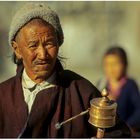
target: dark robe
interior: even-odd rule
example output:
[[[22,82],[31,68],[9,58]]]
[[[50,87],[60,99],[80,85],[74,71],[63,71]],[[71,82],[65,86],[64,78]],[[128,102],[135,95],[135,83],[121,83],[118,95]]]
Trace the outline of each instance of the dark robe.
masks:
[[[89,103],[91,99],[100,96],[100,92],[87,80],[83,78],[75,73],[68,70],[63,70],[63,68],[58,60],[55,68],[57,73],[56,77],[57,77],[55,81],[56,87],[52,87],[48,89],[43,90],[38,93],[33,104],[30,114],[28,114],[28,109],[27,105],[24,100],[24,97],[21,82],[21,77],[23,69],[22,65],[18,66],[17,72],[16,76],[15,76],[4,82],[0,84],[0,138],[15,138],[19,137],[24,138],[90,138],[96,135],[96,128],[92,126],[88,123],[88,119],[89,115],[87,114],[76,119],[66,124],[58,130],[55,129],[55,125],[57,122],[61,122],[75,115],[76,115],[90,107],[90,103]],[[122,122],[118,120],[116,126],[107,130],[106,137],[130,137],[130,132],[127,126]]]

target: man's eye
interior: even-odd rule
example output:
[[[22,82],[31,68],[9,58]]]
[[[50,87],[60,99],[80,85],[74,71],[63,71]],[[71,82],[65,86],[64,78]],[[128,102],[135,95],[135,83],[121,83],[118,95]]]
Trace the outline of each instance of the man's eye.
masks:
[[[49,45],[53,45],[53,43],[51,42],[49,42],[45,44],[46,46]]]
[[[34,48],[38,46],[35,44],[31,45],[29,45],[29,48]]]
[[[45,47],[50,48],[54,46],[55,46],[55,44],[51,42],[49,42],[45,44]]]

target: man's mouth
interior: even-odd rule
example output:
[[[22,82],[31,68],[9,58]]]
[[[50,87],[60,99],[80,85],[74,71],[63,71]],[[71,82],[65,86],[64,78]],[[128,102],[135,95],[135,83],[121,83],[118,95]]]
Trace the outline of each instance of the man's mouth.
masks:
[[[50,65],[52,63],[49,61],[37,61],[33,63],[36,65]]]
[[[42,63],[37,63],[37,65],[45,65],[49,63],[46,62],[40,62]]]

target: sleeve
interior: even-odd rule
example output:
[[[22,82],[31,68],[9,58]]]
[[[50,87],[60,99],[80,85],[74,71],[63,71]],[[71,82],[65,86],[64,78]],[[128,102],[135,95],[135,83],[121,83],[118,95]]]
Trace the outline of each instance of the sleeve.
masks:
[[[132,115],[128,118],[127,123],[131,126],[133,127],[134,125],[136,127],[140,125],[140,95],[138,87],[136,83],[134,81],[131,86],[131,90],[129,98],[129,101],[131,101],[131,103],[133,106],[134,110]]]

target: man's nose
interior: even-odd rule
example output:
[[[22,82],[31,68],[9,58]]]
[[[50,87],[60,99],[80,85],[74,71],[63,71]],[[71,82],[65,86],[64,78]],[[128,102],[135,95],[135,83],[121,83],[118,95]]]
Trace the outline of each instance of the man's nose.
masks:
[[[46,48],[41,44],[40,44],[38,48],[38,55],[40,59],[42,59],[46,58],[46,57],[48,54],[48,52]]]

